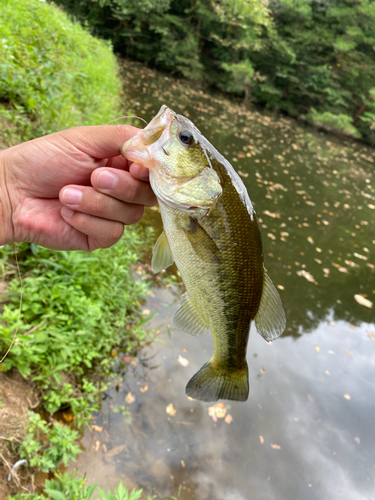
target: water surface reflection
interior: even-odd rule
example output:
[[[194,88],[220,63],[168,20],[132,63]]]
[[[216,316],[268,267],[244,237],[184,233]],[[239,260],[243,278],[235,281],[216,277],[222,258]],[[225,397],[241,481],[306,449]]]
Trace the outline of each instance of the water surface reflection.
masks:
[[[130,487],[137,485],[145,488],[149,493],[154,485],[160,495],[176,495],[181,485],[181,499],[202,500],[223,500],[299,498],[308,499],[369,499],[374,492],[375,470],[375,435],[373,431],[375,408],[375,383],[373,374],[375,367],[375,326],[365,323],[355,327],[343,321],[334,322],[328,317],[309,334],[299,338],[285,337],[269,345],[252,329],[248,354],[251,392],[247,403],[226,402],[226,411],[232,418],[230,424],[220,417],[215,424],[208,410],[214,404],[189,401],[183,391],[188,380],[212,354],[211,337],[197,338],[175,332],[169,337],[164,326],[170,322],[177,303],[176,295],[167,289],[158,291],[145,307],[160,313],[150,324],[156,331],[162,330],[156,343],[141,352],[136,366],[132,364],[122,384],[110,390],[95,424],[104,431],[87,431],[82,441],[86,451],[78,459],[80,473],[87,472],[88,482],[97,482],[104,488],[116,486],[120,480]],[[190,362],[187,367],[180,365],[179,355]],[[136,399],[128,405],[129,393]]]

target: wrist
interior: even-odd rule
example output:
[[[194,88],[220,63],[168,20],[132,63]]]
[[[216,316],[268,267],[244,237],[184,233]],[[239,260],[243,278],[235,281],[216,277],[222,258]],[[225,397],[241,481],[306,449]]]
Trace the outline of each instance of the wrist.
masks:
[[[9,176],[7,171],[6,162],[6,151],[1,151],[0,154],[0,246],[14,241],[14,233],[12,221],[12,206],[10,198],[9,189],[10,189],[9,182]]]

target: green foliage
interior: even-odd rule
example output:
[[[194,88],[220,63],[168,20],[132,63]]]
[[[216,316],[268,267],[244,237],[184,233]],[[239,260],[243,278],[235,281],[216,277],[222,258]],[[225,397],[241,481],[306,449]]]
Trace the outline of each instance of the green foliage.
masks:
[[[351,117],[345,114],[334,114],[327,111],[321,113],[317,112],[314,108],[311,108],[311,112],[306,117],[315,124],[321,125],[329,129],[337,130],[357,138],[359,138],[360,134],[357,129],[353,125]]]
[[[245,93],[245,101],[247,101],[249,96],[250,88],[254,78],[254,70],[253,66],[249,60],[245,60],[238,63],[223,63],[222,67],[231,74],[232,82],[230,81],[228,84],[228,89],[239,92],[244,91]]]
[[[145,0],[56,0],[83,23],[88,23],[93,33],[111,40],[119,53],[144,61],[170,72],[233,92],[241,94],[272,109],[284,111],[295,116],[318,116],[340,130],[375,144],[375,121],[370,90],[375,87],[375,3],[371,0],[336,0],[330,3],[317,0],[272,0],[268,3],[256,0]]]
[[[100,124],[111,119],[120,113],[119,98],[120,83],[117,74],[117,64],[111,50],[110,44],[94,38],[78,24],[70,21],[65,13],[56,7],[37,0],[0,0],[0,37],[2,41],[0,49],[0,122],[6,123],[1,128],[7,142],[12,144],[22,139],[26,139],[75,125]]]
[[[102,500],[139,500],[142,494],[142,490],[137,490],[133,489],[130,493],[123,485],[121,482],[118,487],[113,494],[109,490],[106,494],[102,489],[98,488],[98,491]]]
[[[46,472],[53,471],[62,462],[66,465],[71,460],[75,460],[80,450],[75,443],[78,437],[78,432],[64,425],[57,422],[53,425],[48,425],[41,418],[39,414],[29,412],[29,423],[27,429],[27,435],[20,447],[20,456],[27,459],[31,467],[36,467],[41,471]]]
[[[138,258],[151,232],[127,228],[121,241],[113,247],[89,254],[84,252],[57,252],[33,245],[21,244],[19,253],[21,272],[23,276],[22,289],[23,300],[21,317],[18,325],[18,305],[20,304],[21,288],[18,278],[11,280],[8,290],[10,303],[4,305],[4,310],[0,317],[0,347],[3,354],[11,344],[15,330],[18,326],[17,340],[2,365],[4,371],[16,367],[24,377],[30,377],[42,391],[44,408],[52,413],[63,407],[70,407],[77,420],[78,427],[88,419],[93,405],[105,386],[95,386],[86,376],[94,364],[105,374],[113,363],[112,349],[117,345],[124,351],[133,351],[146,336],[136,315],[138,301],[145,297],[147,285],[144,281],[133,281],[131,274],[131,266]],[[13,249],[5,246],[0,252],[3,262],[12,255]]]
[[[46,480],[43,494],[22,493],[9,498],[9,500],[90,500],[96,487],[96,484],[86,487],[86,478],[76,478],[74,474],[68,473],[58,474],[57,472],[55,480]]]
[[[46,480],[43,494],[22,493],[15,496],[10,496],[8,500],[90,500],[97,486],[96,484],[86,487],[86,478],[76,478],[75,474],[67,473],[56,473],[56,480]],[[121,481],[118,486],[112,493],[110,490],[106,493],[98,487],[99,496],[95,495],[96,498],[103,500],[139,500],[142,495],[142,489],[133,489],[130,493],[125,487]],[[152,496],[147,496],[147,500],[156,500],[160,498],[152,493]],[[178,498],[169,496],[160,500],[178,500],[179,494]]]

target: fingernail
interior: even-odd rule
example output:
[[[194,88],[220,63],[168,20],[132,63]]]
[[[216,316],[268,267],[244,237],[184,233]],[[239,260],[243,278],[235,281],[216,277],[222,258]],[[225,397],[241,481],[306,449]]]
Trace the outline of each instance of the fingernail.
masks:
[[[61,211],[61,216],[65,218],[71,218],[74,213],[75,212],[66,207],[63,207]]]
[[[82,198],[82,191],[72,188],[68,188],[63,191],[62,198],[63,203],[74,205],[79,204]]]
[[[103,170],[99,175],[97,181],[98,187],[104,189],[113,189],[115,186],[117,182],[117,176],[111,172],[109,171]]]

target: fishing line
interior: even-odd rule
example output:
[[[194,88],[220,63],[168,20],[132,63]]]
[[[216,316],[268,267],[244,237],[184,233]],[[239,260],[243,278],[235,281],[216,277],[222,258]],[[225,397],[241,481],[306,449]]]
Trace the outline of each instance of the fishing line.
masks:
[[[16,242],[14,243],[15,251],[15,257],[17,272],[19,278],[21,291],[20,301],[18,315],[16,329],[13,335],[12,341],[6,352],[0,361],[0,365],[7,356],[14,345],[19,328],[22,310],[23,291],[23,287],[21,274],[17,254],[18,256],[18,247]],[[142,121],[147,125],[147,121],[141,117],[130,115],[132,116],[123,116],[110,121],[100,126],[102,127],[108,125],[118,120],[123,119],[130,118],[134,118],[138,119]],[[45,164],[60,154],[60,152],[52,156],[47,159],[44,163]],[[29,184],[28,189],[32,186],[36,176],[35,173]],[[93,131],[83,136],[81,139],[84,139],[95,132]],[[19,212],[19,217],[21,214],[21,210]],[[22,210],[22,203],[21,204],[21,208]]]
[[[23,289],[22,279],[19,266],[17,254],[18,252],[18,248],[17,243],[14,243],[15,249],[15,258],[16,262],[17,272],[19,278],[21,291],[20,300],[19,310],[18,315],[16,329],[14,333],[12,341],[6,352],[3,357],[0,361],[0,363],[2,363],[9,353],[13,346],[15,342],[19,327],[22,309]]]

